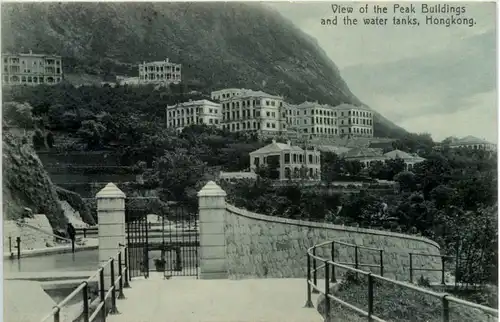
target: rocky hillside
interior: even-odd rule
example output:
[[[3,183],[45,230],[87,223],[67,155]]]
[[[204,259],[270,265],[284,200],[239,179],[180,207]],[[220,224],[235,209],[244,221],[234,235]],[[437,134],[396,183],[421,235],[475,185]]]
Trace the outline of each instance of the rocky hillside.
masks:
[[[39,159],[31,145],[19,135],[3,130],[3,209],[4,219],[9,219],[13,220],[21,218],[25,213],[24,208],[30,208],[33,214],[45,214],[54,229],[64,229],[67,222],[64,212],[59,203],[59,200],[65,200],[75,209],[79,211],[83,220],[90,224],[96,224],[90,214],[90,210],[84,205],[82,200],[78,195],[59,189],[53,184]]]
[[[338,69],[313,39],[301,31],[274,11],[257,3],[55,3],[10,3],[2,5],[2,51],[29,51],[61,54],[64,58],[65,73],[78,73],[98,75],[104,78],[120,75],[137,75],[137,64],[143,61],[169,59],[183,64],[183,78],[189,83],[198,85],[205,90],[227,87],[244,87],[256,89],[264,89],[270,93],[283,95],[292,102],[317,101],[337,105],[341,103],[362,104],[350,90],[339,74]],[[377,114],[375,122],[375,136],[400,136],[404,131]]]

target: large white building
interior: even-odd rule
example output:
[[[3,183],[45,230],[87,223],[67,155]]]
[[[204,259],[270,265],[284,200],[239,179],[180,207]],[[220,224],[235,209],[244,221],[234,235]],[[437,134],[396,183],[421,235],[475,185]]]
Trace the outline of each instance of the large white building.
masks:
[[[63,77],[62,60],[61,56],[44,54],[34,54],[31,50],[29,53],[11,54],[2,54],[2,85],[25,85],[56,84],[62,81]]]
[[[167,127],[174,128],[178,131],[182,131],[184,127],[195,124],[204,124],[220,128],[221,124],[222,114],[221,104],[206,100],[199,100],[195,101],[190,101],[166,107],[166,119]]]
[[[305,150],[298,146],[292,146],[289,140],[287,143],[279,143],[273,140],[272,143],[257,150],[250,153],[250,168],[252,172],[256,172],[259,167],[268,165],[275,161],[278,165],[279,173],[278,180],[313,180],[317,181],[321,180],[321,164],[320,151],[315,150]]]
[[[160,84],[167,85],[173,83],[180,83],[182,79],[181,74],[181,64],[177,64],[169,61],[168,58],[163,61],[145,62],[139,65],[139,82],[142,84]]]
[[[289,130],[293,130],[301,135],[309,138],[318,137],[324,137],[326,138],[336,136],[338,135],[337,113],[330,105],[322,105],[317,103],[305,102],[299,105],[287,105],[286,118]]]
[[[368,107],[343,104],[333,107],[333,106],[311,102],[306,102],[296,105],[286,103],[283,97],[271,95],[261,91],[255,91],[247,89],[229,88],[211,92],[211,99],[222,103],[222,118],[223,128],[232,132],[247,131],[254,131],[266,136],[277,136],[285,134],[291,138],[303,139],[343,137],[373,137],[373,113]]]
[[[234,132],[244,131],[257,133],[268,136],[283,134],[287,128],[284,101],[283,97],[273,95],[260,91],[255,91],[247,89],[225,89],[211,92],[211,98],[221,102],[222,108],[222,128]]]
[[[339,135],[343,136],[344,135],[356,136],[369,137],[373,137],[373,113],[368,107],[362,106],[356,106],[348,104],[342,104],[333,108],[337,111]]]

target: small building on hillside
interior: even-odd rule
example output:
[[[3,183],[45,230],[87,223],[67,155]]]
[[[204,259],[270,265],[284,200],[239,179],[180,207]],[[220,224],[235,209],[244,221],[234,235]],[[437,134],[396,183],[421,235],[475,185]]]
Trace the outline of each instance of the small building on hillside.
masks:
[[[456,140],[455,140],[447,144],[450,148],[467,148],[477,150],[483,150],[492,151],[496,150],[496,144],[494,144],[483,139],[478,138],[473,136],[468,136],[460,139]]]
[[[279,143],[273,140],[272,143],[257,150],[250,153],[250,163],[251,171],[255,173],[259,166],[264,166],[272,164],[277,165],[279,172],[278,180],[315,180],[319,181],[321,178],[321,168],[320,151],[304,149],[298,146],[292,146],[289,140],[287,143]]]
[[[386,160],[401,159],[404,161],[406,170],[411,170],[415,164],[425,161],[425,159],[420,157],[416,155],[412,155],[403,151],[399,150],[395,150],[382,154],[382,149],[366,148],[355,148],[350,150],[344,154],[344,159],[350,161],[356,160],[362,163],[365,167],[369,167],[372,163],[378,161],[385,162]]]
[[[181,74],[181,64],[174,63],[167,59],[160,61],[144,62],[141,64],[139,64],[139,84],[159,84],[168,85],[173,83],[176,84],[180,83],[182,79]]]
[[[384,156],[388,159],[401,159],[404,161],[406,170],[412,170],[414,165],[421,162],[425,161],[427,159],[418,156],[416,155],[412,155],[403,151],[399,150],[395,150],[391,151],[384,154]]]

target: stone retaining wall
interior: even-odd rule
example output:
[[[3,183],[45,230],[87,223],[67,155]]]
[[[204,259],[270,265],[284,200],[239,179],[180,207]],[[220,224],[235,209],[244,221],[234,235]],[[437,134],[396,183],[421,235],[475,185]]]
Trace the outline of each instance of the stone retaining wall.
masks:
[[[307,277],[307,263],[306,250],[313,245],[332,240],[336,240],[363,246],[375,247],[383,249],[384,276],[401,280],[409,280],[409,252],[439,255],[440,249],[438,244],[426,238],[382,231],[303,221],[267,216],[250,212],[227,204],[225,216],[225,233],[227,269],[230,277],[234,278],[257,277]],[[441,269],[440,258],[415,256],[413,260],[413,268],[426,268]],[[359,263],[380,264],[379,251],[359,250]],[[336,260],[343,262],[354,263],[354,249],[344,246],[336,248]],[[441,272],[424,272],[418,271],[413,274],[415,280],[422,275],[434,282],[440,281]],[[329,246],[318,251],[317,255],[330,258],[331,251]],[[379,274],[379,268],[359,267],[366,270]],[[323,269],[317,277],[323,276]]]

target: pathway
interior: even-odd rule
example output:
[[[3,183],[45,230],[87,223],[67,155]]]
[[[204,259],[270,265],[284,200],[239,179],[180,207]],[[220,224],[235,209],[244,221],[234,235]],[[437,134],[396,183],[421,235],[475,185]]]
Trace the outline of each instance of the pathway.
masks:
[[[118,315],[108,315],[107,322],[154,322],[167,320],[171,322],[318,322],[323,320],[315,308],[304,308],[306,297],[306,279],[257,279],[235,280],[198,280],[193,277],[173,277],[167,280],[160,274],[153,272],[149,279],[138,278],[131,282],[131,289],[124,289],[126,299],[117,301]],[[317,300],[313,298],[314,305]]]

